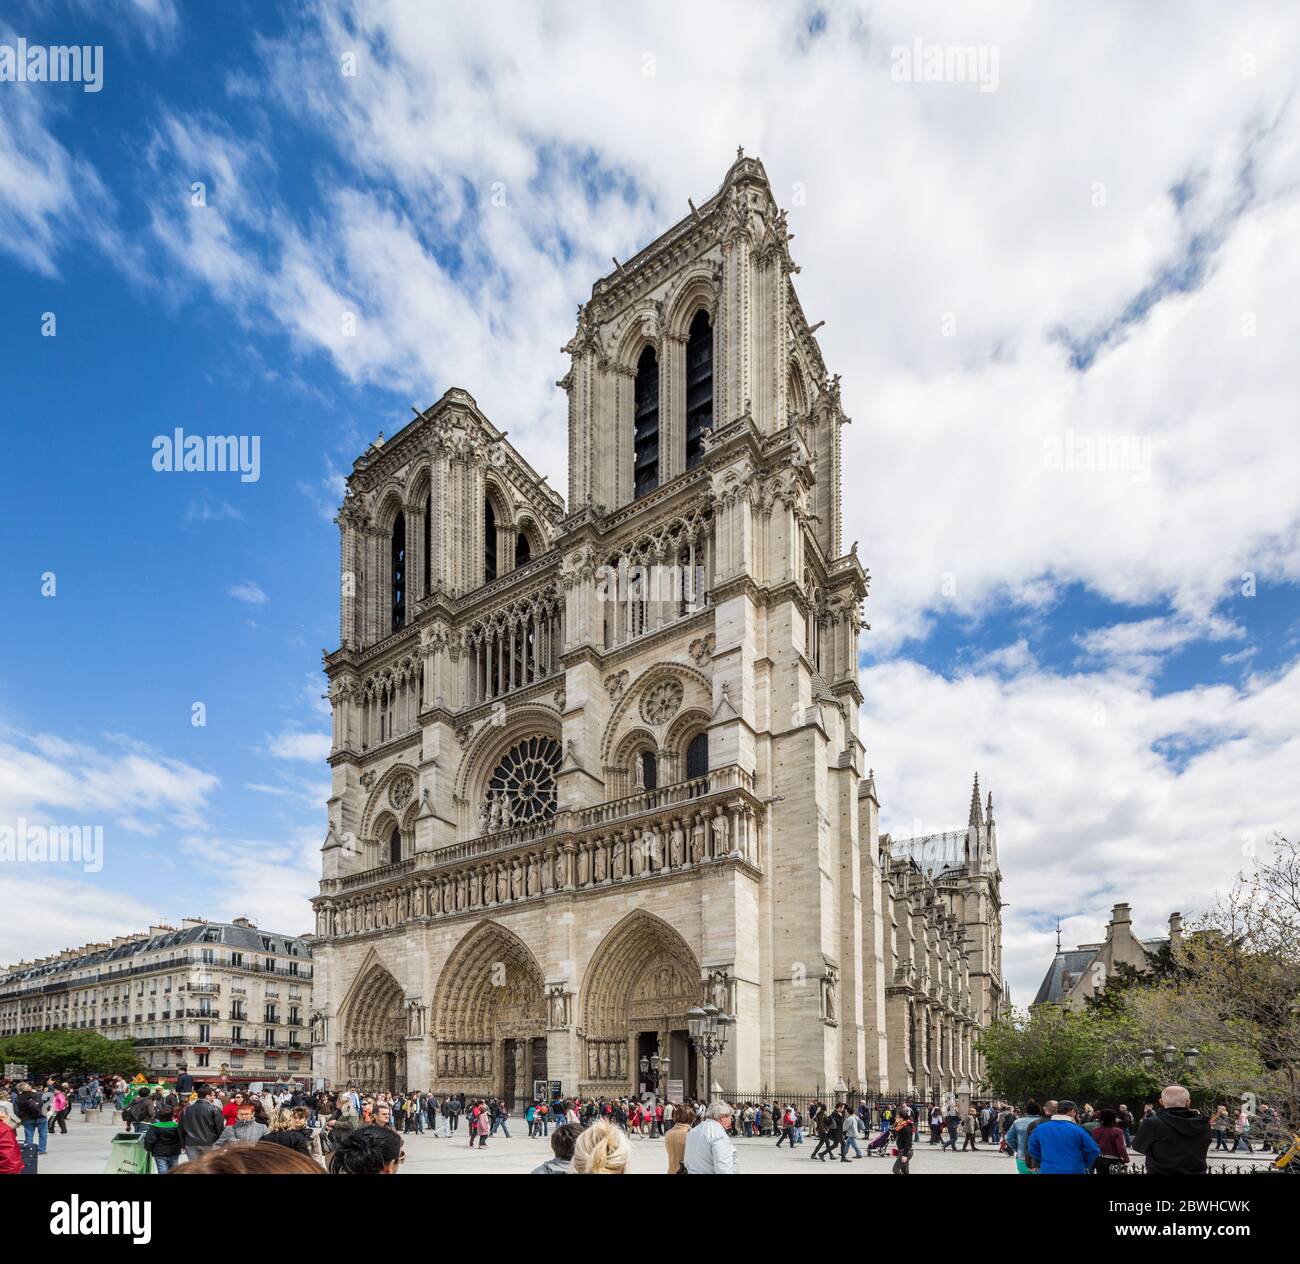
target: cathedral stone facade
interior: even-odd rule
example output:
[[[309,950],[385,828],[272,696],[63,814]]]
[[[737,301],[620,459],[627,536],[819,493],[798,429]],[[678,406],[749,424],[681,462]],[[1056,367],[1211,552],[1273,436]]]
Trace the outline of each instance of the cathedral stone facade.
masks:
[[[794,292],[790,236],[760,162],[739,155],[717,193],[594,286],[568,345],[568,503],[537,474],[465,390],[456,389],[356,460],[341,510],[341,646],[325,658],[333,709],[332,790],[316,911],[314,1065],[333,1082],[529,1096],[540,1081],[570,1094],[705,1093],[704,1066],[688,1040],[688,1011],[708,1001],[735,1018],[713,1079],[742,1092],[846,1085],[888,1092],[959,1092],[979,1079],[971,1038],[1001,1005],[998,870],[991,810],[957,834],[893,845],[878,835],[878,803],[859,734],[858,646],[869,575],[841,539],[841,399]],[[639,1067],[655,1053],[668,1065],[657,1086]]]

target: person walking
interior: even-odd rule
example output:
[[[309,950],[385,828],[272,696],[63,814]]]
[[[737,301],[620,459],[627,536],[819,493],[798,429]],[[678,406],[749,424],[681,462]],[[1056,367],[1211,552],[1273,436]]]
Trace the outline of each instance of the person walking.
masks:
[[[1027,1149],[1029,1156],[1036,1160],[1040,1174],[1085,1174],[1090,1172],[1101,1150],[1090,1134],[1078,1124],[1078,1108],[1073,1101],[1060,1101],[1052,1117],[1033,1129],[1028,1138]]]
[[[724,1101],[718,1100],[709,1104],[702,1121],[689,1131],[684,1147],[682,1160],[688,1174],[738,1174],[736,1149],[729,1135],[734,1113],[731,1106]]]
[[[1159,1101],[1159,1109],[1144,1119],[1133,1138],[1132,1148],[1145,1156],[1147,1174],[1163,1175],[1204,1174],[1211,1132],[1209,1119],[1191,1108],[1190,1093],[1182,1085],[1169,1085],[1162,1091]]]
[[[1231,1125],[1226,1105],[1220,1104],[1211,1120],[1211,1129],[1215,1139],[1215,1152],[1230,1150],[1226,1143],[1226,1134]]]
[[[789,1141],[791,1151],[796,1146],[795,1135],[794,1112],[792,1106],[787,1106],[781,1116],[779,1135],[775,1146],[779,1149],[784,1141]]]
[[[50,1127],[51,1133],[57,1125],[61,1135],[67,1135],[67,1116],[71,1109],[71,1104],[67,1093],[68,1085],[62,1085],[53,1091],[50,1106]]]
[[[964,1136],[962,1149],[963,1153],[968,1149],[972,1151],[978,1151],[978,1147],[975,1142],[976,1135],[980,1128],[980,1122],[975,1109],[972,1105],[968,1110],[963,1122]]]
[[[1004,1134],[1004,1143],[1007,1149],[1015,1158],[1018,1174],[1030,1174],[1031,1170],[1028,1164],[1027,1147],[1028,1132],[1031,1126],[1039,1122],[1042,1116],[1042,1109],[1038,1103],[1032,1099],[1026,1103],[1024,1114],[1017,1117],[1006,1130]]]
[[[893,1134],[895,1162],[892,1169],[893,1174],[910,1174],[910,1164],[913,1156],[914,1144],[914,1128],[911,1108],[904,1106],[898,1110],[893,1126]]]
[[[1117,1111],[1109,1108],[1102,1108],[1099,1113],[1099,1124],[1091,1133],[1092,1138],[1099,1147],[1100,1152],[1093,1169],[1096,1174],[1111,1174],[1113,1168],[1126,1165],[1130,1162],[1125,1143],[1123,1131],[1118,1125]]]
[[[34,1136],[39,1136],[38,1155],[46,1154],[48,1141],[48,1120],[41,1095],[34,1090],[30,1083],[24,1082],[20,1084],[14,1103],[17,1114],[23,1125],[26,1145],[32,1146]]]
[[[175,1108],[165,1104],[158,1108],[155,1118],[146,1125],[141,1136],[141,1146],[152,1155],[158,1174],[165,1174],[178,1164],[183,1147],[183,1141],[180,1129],[175,1118]]]
[[[256,1105],[250,1101],[239,1103],[236,1123],[227,1125],[214,1143],[214,1147],[222,1147],[237,1144],[247,1144],[257,1142],[269,1131],[267,1125],[256,1120]]]
[[[211,1149],[226,1126],[222,1111],[214,1102],[212,1088],[205,1085],[199,1089],[197,1099],[183,1110],[179,1122],[182,1144],[187,1156],[192,1162]]]
[[[295,1150],[309,1158],[313,1157],[310,1132],[307,1126],[309,1113],[306,1107],[282,1107],[277,1110],[269,1130],[259,1139],[259,1144],[275,1144]]]
[[[860,1137],[865,1138],[865,1133],[861,1119],[856,1112],[850,1114],[846,1109],[841,1108],[844,1112],[842,1120],[842,1137],[840,1151],[841,1162],[851,1162],[848,1158],[848,1149],[852,1148],[856,1157],[860,1159],[864,1157],[858,1143]]]

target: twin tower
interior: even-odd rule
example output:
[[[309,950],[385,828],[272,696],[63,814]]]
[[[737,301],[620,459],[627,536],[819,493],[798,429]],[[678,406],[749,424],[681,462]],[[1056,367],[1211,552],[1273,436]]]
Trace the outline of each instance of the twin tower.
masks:
[[[846,1087],[940,1097],[973,1091],[980,1076],[973,1038],[1003,1004],[996,832],[977,794],[968,830],[897,844],[879,835],[877,794],[859,734],[858,652],[869,576],[841,539],[841,399],[792,286],[791,236],[760,162],[740,155],[713,196],[595,285],[568,344],[569,485],[566,504],[459,388],[356,460],[341,511],[341,646],[325,658],[333,708],[332,790],[316,914],[315,1065],[335,1083],[531,1097],[536,1093],[703,1095],[708,1089],[703,1043],[690,1034],[709,1006],[724,1017],[711,1078],[737,1096]]]

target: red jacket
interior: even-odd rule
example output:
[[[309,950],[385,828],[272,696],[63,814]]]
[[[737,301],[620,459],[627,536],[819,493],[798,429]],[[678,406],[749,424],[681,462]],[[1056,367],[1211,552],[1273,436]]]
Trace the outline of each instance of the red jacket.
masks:
[[[18,1146],[15,1131],[0,1121],[0,1174],[23,1174],[25,1167]]]
[[[222,1107],[222,1112],[224,1120],[227,1125],[232,1125],[238,1122],[238,1104],[232,1099]]]

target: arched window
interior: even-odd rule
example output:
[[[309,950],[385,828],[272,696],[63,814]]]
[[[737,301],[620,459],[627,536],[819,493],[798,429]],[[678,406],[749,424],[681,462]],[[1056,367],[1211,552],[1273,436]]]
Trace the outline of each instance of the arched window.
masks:
[[[787,412],[790,419],[804,417],[808,412],[808,405],[802,376],[795,362],[791,360],[787,377]]]
[[[528,537],[525,532],[518,532],[516,544],[516,567],[520,567],[528,563],[531,559],[531,549]]]
[[[400,828],[394,827],[391,834],[389,842],[389,863],[397,863],[401,861],[402,857],[402,844]]]
[[[638,758],[640,762],[642,783],[645,790],[657,790],[657,761],[655,753],[649,749],[639,753]]]
[[[659,463],[659,369],[656,352],[648,345],[642,352],[638,362],[634,387],[634,498],[639,498],[653,491],[658,485]]]
[[[391,545],[392,632],[400,631],[404,627],[406,610],[406,535],[404,514],[399,511],[393,526]]]
[[[485,498],[483,517],[484,543],[484,583],[497,579],[497,535],[495,511],[490,498]]]
[[[431,561],[432,547],[432,500],[431,493],[426,496],[423,529],[423,595],[427,596],[431,591],[431,583],[432,567]]]
[[[686,353],[686,468],[690,469],[698,464],[703,455],[702,433],[713,426],[713,331],[708,313],[701,308],[692,321],[689,332]]]
[[[688,745],[686,756],[686,780],[693,780],[707,775],[709,768],[708,735],[702,732],[696,735]]]

